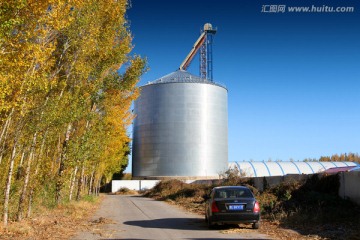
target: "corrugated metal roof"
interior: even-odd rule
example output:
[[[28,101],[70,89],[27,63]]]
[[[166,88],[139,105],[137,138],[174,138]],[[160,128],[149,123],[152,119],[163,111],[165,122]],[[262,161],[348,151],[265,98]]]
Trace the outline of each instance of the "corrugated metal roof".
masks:
[[[202,83],[214,85],[222,87],[226,89],[226,86],[222,84],[207,80],[208,79],[203,79],[184,70],[178,70],[162,77],[151,82],[149,82],[144,86],[154,84],[173,83]]]
[[[237,168],[242,176],[254,177],[273,176],[281,176],[289,174],[311,174],[323,172],[330,168],[353,167],[359,166],[354,162],[322,162],[316,161],[312,162],[292,161],[281,161],[277,162],[261,161],[253,161],[255,162],[247,161],[239,162],[229,162],[229,168]]]

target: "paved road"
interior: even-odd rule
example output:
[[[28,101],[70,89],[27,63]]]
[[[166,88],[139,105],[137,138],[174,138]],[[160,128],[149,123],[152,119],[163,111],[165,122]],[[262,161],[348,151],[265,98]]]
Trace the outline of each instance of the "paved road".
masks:
[[[223,233],[227,228],[211,230],[207,229],[203,216],[186,212],[178,207],[170,205],[164,202],[154,200],[147,198],[135,196],[107,195],[93,218],[94,223],[100,219],[100,222],[106,222],[102,224],[94,224],[92,228],[87,232],[80,233],[72,240],[87,239],[131,239],[135,240],[142,239],[192,239],[196,240],[205,239],[213,240],[218,239],[271,239],[268,236],[258,233],[257,230],[248,230],[243,233]]]

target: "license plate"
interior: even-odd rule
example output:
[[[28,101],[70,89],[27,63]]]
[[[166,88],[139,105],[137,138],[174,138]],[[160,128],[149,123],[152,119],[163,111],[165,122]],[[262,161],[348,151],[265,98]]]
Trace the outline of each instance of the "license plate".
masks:
[[[229,210],[243,210],[244,209],[244,205],[229,205]]]

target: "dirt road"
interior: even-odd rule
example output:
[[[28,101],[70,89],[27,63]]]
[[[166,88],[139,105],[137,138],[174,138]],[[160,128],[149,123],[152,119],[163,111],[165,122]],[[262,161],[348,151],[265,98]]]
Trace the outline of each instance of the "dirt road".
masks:
[[[270,239],[270,237],[260,233],[256,230],[248,229],[240,233],[227,233],[226,229],[208,230],[202,216],[186,212],[179,208],[160,201],[156,201],[151,199],[138,196],[107,195],[92,220],[93,226],[89,231],[80,233],[72,239],[74,240],[85,239],[175,239],[253,239]]]

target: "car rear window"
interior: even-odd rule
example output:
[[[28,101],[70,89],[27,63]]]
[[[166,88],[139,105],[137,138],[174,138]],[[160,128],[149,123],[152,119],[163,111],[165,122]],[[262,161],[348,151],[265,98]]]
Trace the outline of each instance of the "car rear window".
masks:
[[[218,189],[220,190],[216,190],[214,198],[252,198],[253,196],[250,190],[248,189]]]

